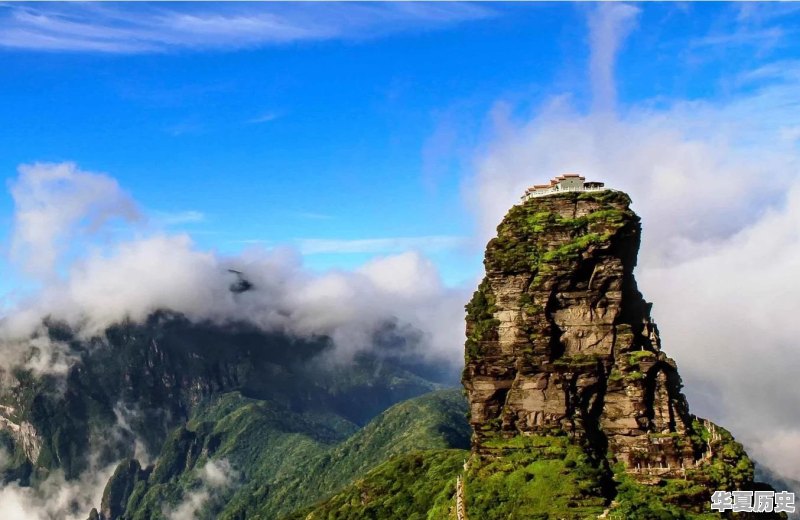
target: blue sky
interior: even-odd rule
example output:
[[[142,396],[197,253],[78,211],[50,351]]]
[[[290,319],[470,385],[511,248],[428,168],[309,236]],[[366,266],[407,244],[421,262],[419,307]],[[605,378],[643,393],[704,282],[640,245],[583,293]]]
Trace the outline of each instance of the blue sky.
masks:
[[[418,246],[436,259],[448,284],[471,280],[480,270],[480,250],[466,239],[474,235],[475,216],[463,194],[499,107],[509,107],[513,117],[524,117],[552,96],[569,96],[579,113],[590,112],[593,102],[589,19],[599,6],[588,4],[190,4],[6,4],[0,7],[0,100],[0,171],[10,180],[21,163],[73,161],[83,170],[104,172],[115,178],[149,214],[174,230],[188,230],[200,246],[230,253],[255,244],[297,243],[306,254],[306,265],[321,269],[333,266],[351,268],[372,256]],[[795,59],[799,49],[787,27],[800,16],[787,7],[716,4],[644,4],[616,53],[616,103],[622,112],[630,103],[656,106],[676,100],[721,99],[741,91],[737,76],[770,61]],[[0,212],[8,229],[13,211],[12,199],[0,197]]]
[[[593,107],[589,18],[599,6],[588,4],[169,4],[8,4],[0,7],[0,55],[3,64],[0,76],[0,169],[9,180],[23,163],[73,161],[83,170],[103,172],[117,179],[147,213],[172,229],[189,231],[200,246],[230,253],[255,245],[297,244],[306,254],[306,264],[313,268],[354,267],[371,256],[416,246],[435,258],[449,284],[470,280],[480,271],[480,249],[466,239],[474,235],[475,218],[463,193],[492,125],[493,110],[509,106],[513,116],[525,117],[552,96],[569,96],[578,111],[586,113]],[[622,111],[627,104],[661,105],[676,100],[721,99],[741,91],[736,76],[769,61],[795,59],[798,49],[786,29],[797,16],[793,6],[749,6],[745,4],[659,4],[643,6],[616,52],[616,101]],[[7,197],[0,199],[0,210],[9,225],[14,203]]]
[[[396,316],[433,338],[431,350],[458,365],[463,353],[463,304],[481,272],[482,249],[502,215],[528,185],[574,170],[630,193],[644,228],[636,280],[653,307],[668,353],[678,361],[693,411],[729,426],[759,460],[800,480],[800,416],[785,413],[800,402],[799,296],[800,287],[800,3],[716,3],[372,3],[168,3],[0,3],[0,168],[10,190],[0,195],[0,239],[11,256],[0,262],[0,286],[14,298],[36,280],[45,287],[40,314],[59,308],[114,320],[137,308],[142,316],[157,304],[203,317],[243,312],[229,301],[227,266],[256,265],[265,296],[246,309],[258,320],[288,319],[298,333],[328,333],[339,326]],[[311,275],[280,256],[248,256],[250,249],[285,245],[298,249]],[[59,273],[42,277],[55,258]],[[344,345],[358,336],[345,326]]]

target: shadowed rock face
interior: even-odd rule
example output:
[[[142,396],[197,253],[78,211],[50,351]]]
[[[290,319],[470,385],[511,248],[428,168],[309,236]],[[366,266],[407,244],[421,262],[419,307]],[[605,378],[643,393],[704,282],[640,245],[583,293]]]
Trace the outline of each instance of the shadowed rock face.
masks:
[[[532,199],[511,209],[498,228],[498,234],[487,246],[485,260],[486,275],[467,307],[466,367],[462,376],[470,404],[474,451],[481,452],[489,439],[562,431],[585,442],[601,458],[611,455],[611,463],[622,462],[629,471],[648,475],[677,476],[712,459],[718,428],[689,414],[675,363],[662,352],[657,328],[650,316],[651,304],[644,300],[633,276],[640,240],[640,218],[629,209],[630,199],[624,192],[606,191],[591,193],[567,193]]]

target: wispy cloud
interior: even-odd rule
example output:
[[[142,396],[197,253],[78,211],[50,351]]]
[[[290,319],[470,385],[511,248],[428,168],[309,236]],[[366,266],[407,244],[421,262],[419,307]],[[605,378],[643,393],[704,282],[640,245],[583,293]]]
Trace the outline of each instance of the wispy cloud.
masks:
[[[588,19],[590,42],[590,72],[593,96],[593,102],[596,110],[604,112],[613,110],[616,103],[616,85],[614,77],[614,71],[617,53],[629,32],[634,28],[636,20],[640,12],[639,8],[622,3],[605,3],[600,5],[592,11]]]
[[[200,124],[193,122],[181,122],[166,127],[163,131],[173,137],[177,137],[182,136],[188,134],[194,134],[203,131],[204,127]]]
[[[719,50],[725,50],[733,48],[751,48],[758,54],[763,54],[790,42],[797,31],[793,24],[783,23],[785,17],[792,15],[800,8],[796,5],[773,3],[742,3],[731,7],[715,20],[713,30],[704,36],[693,41],[691,46],[703,52],[710,49]]]
[[[176,49],[230,49],[249,48],[300,41],[369,38],[413,29],[440,27],[491,16],[493,11],[482,5],[458,3],[340,3],[310,4],[304,3],[156,4],[138,3],[132,4],[99,3],[41,4],[13,4],[0,7],[0,47],[45,51],[95,52],[106,53],[144,53],[163,52]]]
[[[780,19],[786,16],[790,16],[800,11],[800,4],[787,2],[765,2],[761,3],[755,2],[743,2],[736,5],[736,17],[738,21],[749,23],[761,23],[768,22]]]
[[[155,223],[164,226],[170,226],[197,223],[204,222],[206,218],[205,214],[201,212],[193,210],[186,210],[188,211],[168,212],[158,211],[152,212],[152,218]]]
[[[199,487],[186,494],[176,508],[164,507],[162,513],[170,520],[191,520],[197,518],[200,511],[206,503],[217,497],[220,491],[229,487],[238,474],[226,459],[208,461],[199,473]]]
[[[752,46],[770,48],[778,44],[786,35],[785,29],[776,26],[759,29],[740,28],[733,32],[718,33],[710,34],[695,41],[694,44],[697,47],[734,46]]]
[[[260,124],[274,121],[275,120],[280,117],[280,114],[276,112],[270,111],[271,112],[266,112],[255,117],[247,121],[248,124]]]
[[[346,254],[351,253],[369,253],[382,254],[397,253],[409,250],[420,250],[429,252],[447,250],[459,247],[465,243],[465,238],[453,236],[422,236],[420,237],[406,237],[345,240],[341,239],[301,239],[296,242],[302,254],[308,255],[330,253]]]

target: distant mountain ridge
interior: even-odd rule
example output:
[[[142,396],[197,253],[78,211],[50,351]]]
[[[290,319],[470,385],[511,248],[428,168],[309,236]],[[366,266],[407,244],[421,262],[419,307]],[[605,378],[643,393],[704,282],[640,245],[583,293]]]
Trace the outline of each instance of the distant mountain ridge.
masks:
[[[217,395],[236,391],[249,398],[268,402],[294,413],[327,415],[346,425],[343,431],[351,433],[393,404],[455,382],[455,372],[414,360],[393,332],[391,322],[376,335],[374,349],[341,362],[333,358],[334,347],[327,337],[303,339],[276,332],[266,332],[245,323],[217,324],[192,322],[180,314],[162,311],[153,314],[143,323],[124,322],[108,328],[102,335],[86,339],[77,336],[68,326],[51,320],[44,324],[48,341],[62,344],[73,360],[66,374],[40,373],[31,367],[16,367],[4,373],[0,390],[0,442],[11,457],[4,470],[5,481],[20,481],[23,485],[36,484],[56,469],[63,470],[67,479],[76,478],[90,468],[89,463],[101,465],[132,456],[137,443],[156,456],[172,431],[186,423],[197,407]]]

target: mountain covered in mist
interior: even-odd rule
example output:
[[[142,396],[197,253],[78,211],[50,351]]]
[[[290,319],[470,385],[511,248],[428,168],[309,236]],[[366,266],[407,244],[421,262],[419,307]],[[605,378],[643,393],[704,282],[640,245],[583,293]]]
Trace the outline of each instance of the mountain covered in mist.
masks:
[[[417,441],[395,442],[387,432],[384,447],[354,448],[360,455],[351,455],[345,444],[337,449],[349,455],[324,485],[314,485],[290,502],[276,494],[272,480],[286,478],[285,471],[325,467],[320,460],[339,456],[329,450],[357,433],[369,436],[367,424],[394,404],[453,384],[457,375],[451,368],[411,360],[406,337],[389,322],[373,333],[373,349],[342,360],[328,337],[301,339],[281,332],[267,332],[243,322],[224,325],[191,321],[177,313],[157,312],[142,323],[122,322],[91,338],[78,337],[67,324],[49,321],[43,329],[48,336],[32,341],[29,363],[2,372],[0,438],[7,454],[3,480],[37,488],[55,473],[77,481],[123,460],[106,487],[102,503],[96,505],[102,518],[168,518],[192,490],[194,469],[202,470],[207,462],[219,461],[236,476],[236,487],[261,497],[257,500],[226,497],[228,503],[251,513],[254,507],[269,509],[269,503],[305,505],[350,476],[396,447],[414,447]],[[440,446],[465,446],[464,400],[457,396],[456,402],[426,420],[414,413],[422,448],[436,445],[429,438],[441,438]],[[44,354],[34,344],[49,348],[56,343],[70,362],[64,373],[41,372],[33,361]],[[212,500],[202,500],[192,515],[208,510],[219,513]],[[143,490],[126,505],[135,480]]]
[[[661,349],[658,331],[633,277],[641,227],[623,192],[566,193],[535,199],[511,208],[486,250],[486,276],[467,305],[465,362],[460,389],[454,368],[421,355],[418,333],[398,320],[387,319],[369,330],[369,349],[348,350],[329,336],[262,327],[246,319],[207,320],[164,309],[141,319],[119,320],[98,330],[48,317],[30,338],[13,345],[23,361],[3,369],[0,384],[0,440],[2,448],[2,504],[16,505],[25,517],[103,520],[274,519],[420,519],[433,520],[562,518],[669,519],[717,518],[708,508],[713,489],[769,489],[754,480],[754,465],[727,430],[690,414],[676,365]],[[237,296],[256,289],[239,274],[229,290]]]
[[[440,451],[463,461],[469,441],[469,430],[463,419],[466,407],[457,389],[434,392],[394,405],[360,429],[332,414],[295,413],[265,401],[244,398],[240,393],[227,393],[211,400],[194,414],[188,422],[169,436],[154,466],[144,468],[134,459],[122,463],[108,483],[99,513],[92,517],[143,519],[180,516],[180,507],[188,511],[192,496],[205,496],[201,507],[191,509],[189,518],[283,518],[333,493],[391,457],[401,456],[423,449]],[[209,475],[209,467],[218,474],[216,483]]]

